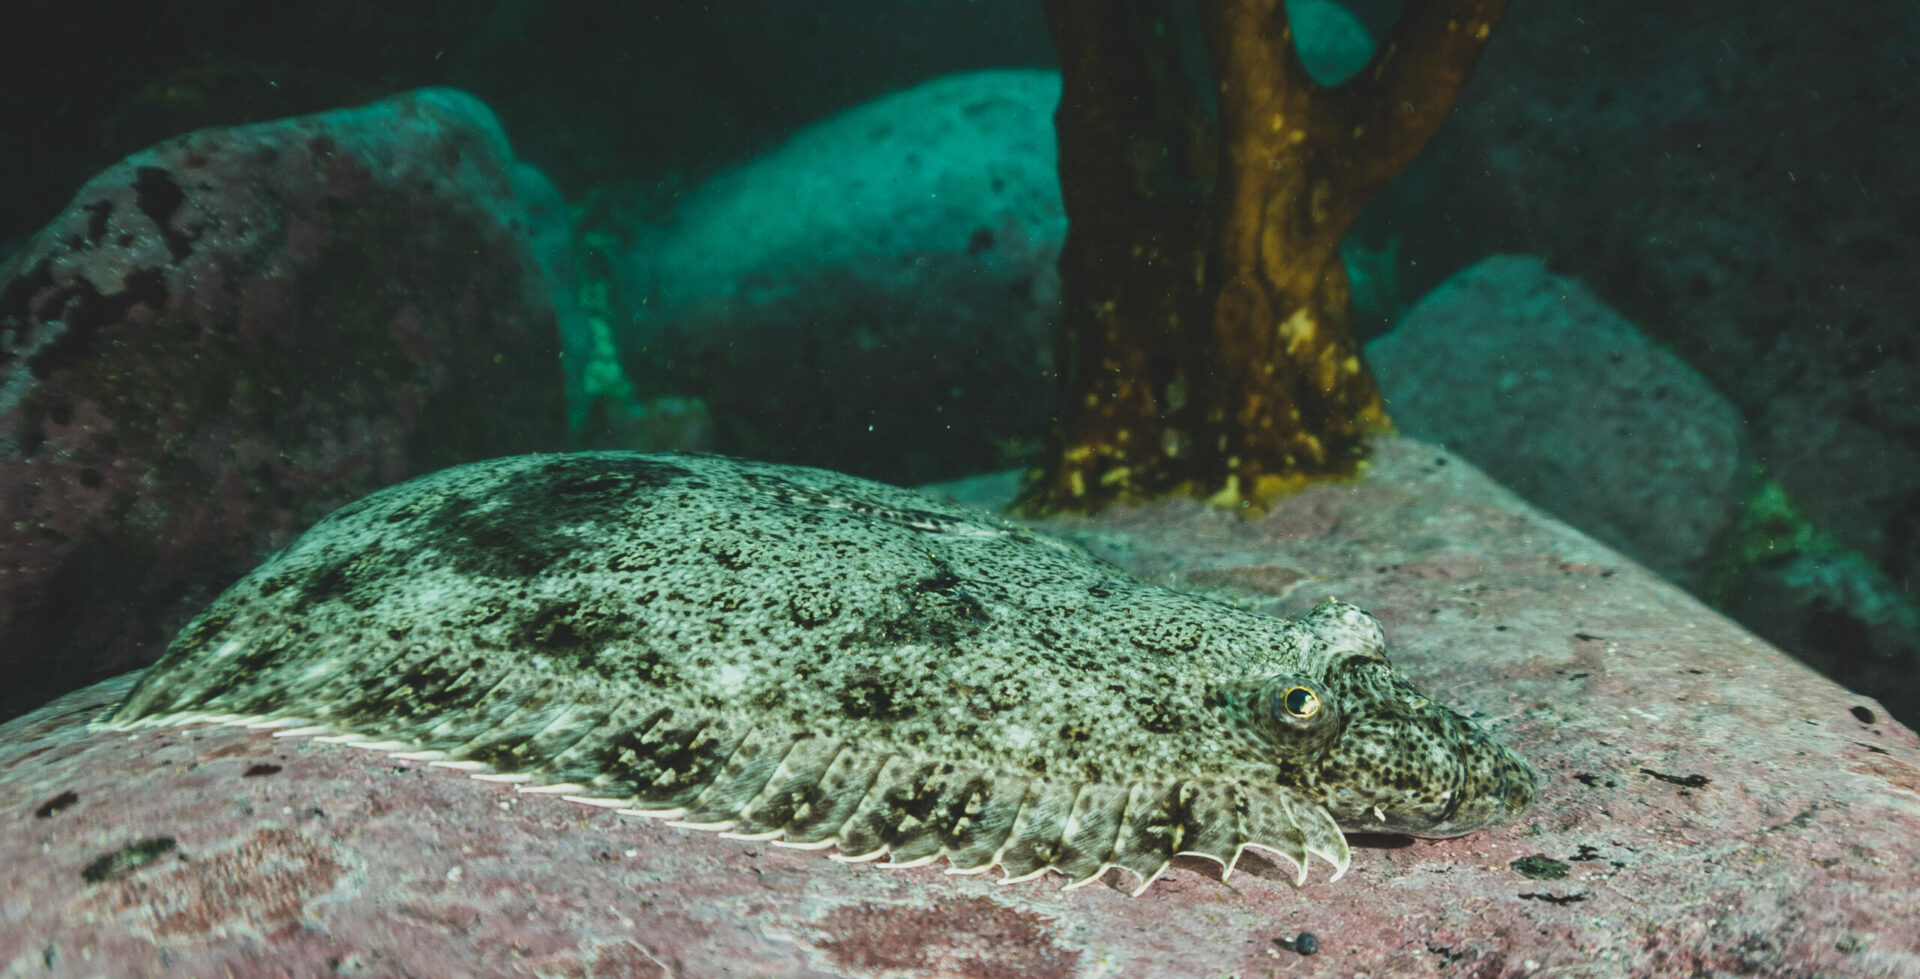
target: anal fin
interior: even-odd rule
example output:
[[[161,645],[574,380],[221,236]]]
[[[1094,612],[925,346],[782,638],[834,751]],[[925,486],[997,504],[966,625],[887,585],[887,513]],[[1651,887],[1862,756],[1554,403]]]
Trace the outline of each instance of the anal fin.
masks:
[[[1011,883],[1039,876],[1052,866],[1060,851],[1060,843],[1078,791],[1077,785],[1042,778],[1030,784],[1012,830],[996,861],[1004,870],[1003,883]]]
[[[1069,877],[1068,888],[1083,886],[1097,879],[1111,865],[1128,801],[1133,791],[1131,786],[1094,783],[1084,786],[1077,795],[1070,818],[1063,831],[1060,849],[1052,864]]]
[[[958,787],[950,799],[953,818],[947,828],[947,857],[955,873],[971,873],[989,869],[1010,837],[1027,791],[1028,779],[978,774]]]
[[[782,845],[806,848],[818,848],[840,842],[842,830],[892,759],[890,755],[848,748],[837,753],[810,793],[795,809],[786,826],[787,834],[774,842]]]
[[[691,803],[688,811],[677,824],[692,829],[727,830],[735,828],[751,802],[762,792],[794,746],[794,739],[784,732],[763,727],[750,732],[738,745],[712,781],[707,791]]]

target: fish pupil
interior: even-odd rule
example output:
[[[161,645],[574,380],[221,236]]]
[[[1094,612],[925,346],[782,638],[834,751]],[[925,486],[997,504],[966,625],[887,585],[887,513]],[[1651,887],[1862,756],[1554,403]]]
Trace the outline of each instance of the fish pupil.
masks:
[[[1317,714],[1320,709],[1320,700],[1311,690],[1303,686],[1296,686],[1287,690],[1282,696],[1282,704],[1287,713],[1296,719],[1307,719]]]

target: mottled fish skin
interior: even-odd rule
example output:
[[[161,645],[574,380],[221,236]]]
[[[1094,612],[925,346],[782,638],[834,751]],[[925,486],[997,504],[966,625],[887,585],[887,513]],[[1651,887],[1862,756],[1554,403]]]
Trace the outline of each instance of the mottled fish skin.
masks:
[[[1343,873],[1351,857],[1341,829],[1452,836],[1515,820],[1533,800],[1536,778],[1525,762],[1465,718],[1426,697],[1388,664],[1378,621],[1353,606],[1329,601],[1296,623],[1145,583],[1061,541],[902,489],[826,471],[709,456],[607,452],[506,458],[449,469],[379,492],[334,513],[223,594],[186,628],[103,725],[240,724],[349,743],[679,824],[904,866],[946,859],[955,873],[1001,869],[1009,882],[1061,870],[1075,887],[1123,866],[1144,890],[1177,854],[1202,854],[1230,869],[1248,846],[1279,854],[1305,879],[1310,854]]]

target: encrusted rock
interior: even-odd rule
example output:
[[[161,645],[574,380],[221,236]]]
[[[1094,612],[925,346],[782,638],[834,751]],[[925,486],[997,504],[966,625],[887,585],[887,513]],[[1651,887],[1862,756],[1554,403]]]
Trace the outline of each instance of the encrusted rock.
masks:
[[[516,162],[494,116],[471,95],[427,89],[361,108],[182,136],[131,156],[85,184],[68,208],[0,268],[0,668],[10,679],[0,698],[0,717],[44,701],[52,692],[145,662],[217,591],[329,510],[372,489],[457,461],[559,444],[565,421],[557,323],[564,305],[557,264],[568,235],[561,200],[540,174]]]

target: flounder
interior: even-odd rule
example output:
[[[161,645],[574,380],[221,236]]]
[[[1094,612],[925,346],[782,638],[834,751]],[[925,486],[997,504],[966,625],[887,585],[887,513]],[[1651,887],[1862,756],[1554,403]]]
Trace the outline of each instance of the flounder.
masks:
[[[1178,854],[1202,855],[1230,870],[1247,847],[1290,861],[1303,884],[1313,854],[1343,874],[1351,858],[1342,829],[1447,837],[1514,820],[1533,801],[1536,778],[1526,762],[1464,717],[1426,697],[1388,663],[1378,621],[1351,605],[1329,601],[1296,622],[1145,583],[1068,543],[900,488],[817,469],[697,455],[603,452],[513,457],[452,468],[386,489],[336,511],[229,589],[188,625],[103,725],[117,729],[220,722],[356,745],[687,827],[908,867],[946,858],[953,873],[1001,869],[1008,883],[1060,870],[1077,887],[1121,866],[1144,892]]]

